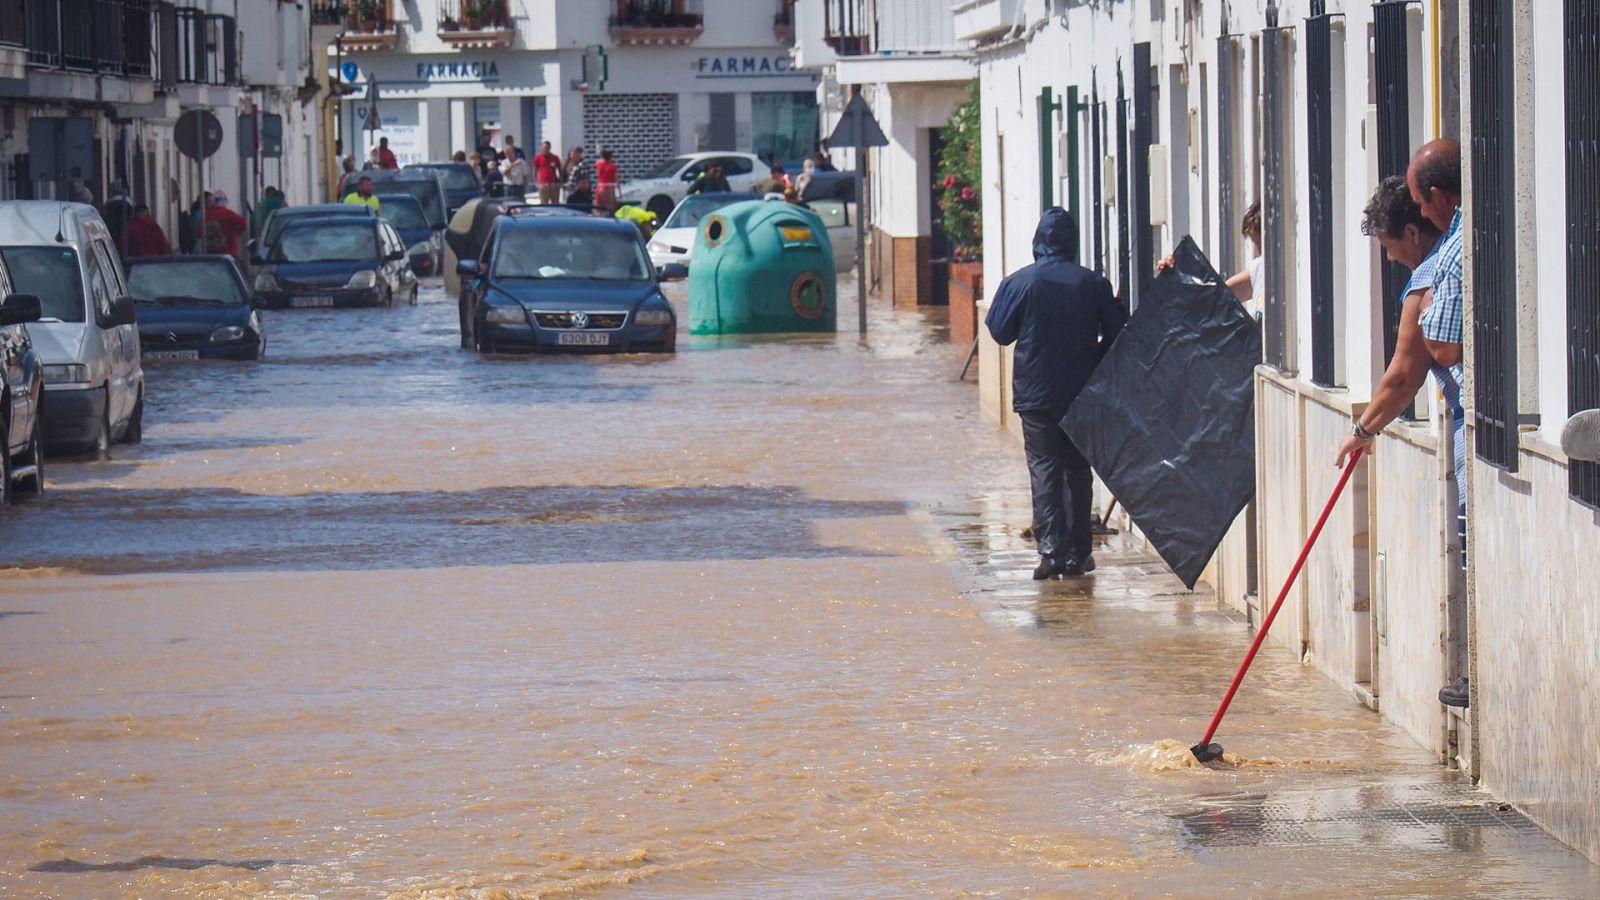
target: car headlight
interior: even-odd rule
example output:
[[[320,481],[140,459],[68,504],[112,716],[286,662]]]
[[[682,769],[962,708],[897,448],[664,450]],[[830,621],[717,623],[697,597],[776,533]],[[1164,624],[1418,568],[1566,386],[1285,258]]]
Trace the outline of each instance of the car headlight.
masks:
[[[357,271],[352,275],[345,286],[346,289],[369,289],[375,287],[377,283],[377,277],[375,272],[370,270]]]
[[[432,240],[416,243],[410,246],[407,251],[408,255],[412,256],[429,255],[434,251]]]
[[[636,324],[651,326],[669,325],[673,323],[673,315],[670,308],[642,308],[636,314],[634,320]]]
[[[503,306],[505,307],[490,307],[485,316],[486,322],[492,324],[526,324],[527,320],[526,314],[521,307]]]
[[[42,376],[45,384],[74,384],[87,383],[89,379],[88,368],[85,364],[74,363],[70,364],[47,364],[42,366]]]
[[[254,289],[259,292],[279,292],[281,288],[274,274],[270,271],[263,271],[258,273],[254,281]]]
[[[215,329],[211,334],[209,340],[214,343],[222,343],[239,340],[243,338],[245,334],[245,329],[241,326],[225,326]]]
[[[647,250],[652,253],[662,254],[666,254],[669,248],[664,242],[656,241],[651,241],[647,246]]]

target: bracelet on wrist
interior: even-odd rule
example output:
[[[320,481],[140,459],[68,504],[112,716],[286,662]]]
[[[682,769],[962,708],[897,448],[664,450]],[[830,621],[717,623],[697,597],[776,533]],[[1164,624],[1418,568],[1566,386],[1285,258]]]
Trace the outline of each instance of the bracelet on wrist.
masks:
[[[1363,440],[1370,441],[1374,440],[1379,433],[1366,430],[1362,425],[1358,418],[1353,424],[1352,431],[1353,435]]]

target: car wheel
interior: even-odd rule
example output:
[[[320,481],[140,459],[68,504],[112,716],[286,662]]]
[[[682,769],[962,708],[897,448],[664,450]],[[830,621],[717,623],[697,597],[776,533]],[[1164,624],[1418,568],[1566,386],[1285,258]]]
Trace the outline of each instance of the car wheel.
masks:
[[[37,496],[44,492],[45,482],[45,463],[42,436],[42,426],[40,418],[36,414],[26,455],[27,461],[34,466],[34,474],[22,482],[20,488],[23,492]]]
[[[142,423],[144,412],[144,392],[141,388],[133,411],[122,439],[122,443],[133,444],[142,443]]]
[[[108,461],[111,457],[112,433],[109,415],[109,389],[105,408],[102,413],[100,425],[96,439],[94,454],[97,459]]]
[[[675,205],[669,197],[662,195],[658,195],[650,200],[646,206],[647,210],[655,216],[657,223],[665,223]]]

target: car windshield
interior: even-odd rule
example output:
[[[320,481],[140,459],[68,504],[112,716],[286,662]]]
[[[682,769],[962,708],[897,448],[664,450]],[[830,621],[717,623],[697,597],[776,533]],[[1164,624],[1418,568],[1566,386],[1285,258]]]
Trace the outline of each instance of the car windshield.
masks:
[[[81,323],[87,319],[76,252],[71,248],[46,246],[13,246],[0,249],[11,274],[14,290],[18,293],[38,295],[42,305],[42,318]]]
[[[837,200],[814,200],[807,203],[812,212],[821,218],[825,227],[832,228],[843,226],[849,224],[845,202]]]
[[[441,176],[447,190],[478,190],[479,186],[476,177],[469,167],[447,166],[421,166],[417,168],[433,172]]]
[[[369,214],[368,207],[350,204],[342,211],[281,209],[273,213],[269,220],[265,237],[261,243],[266,247],[270,247],[286,227],[298,218],[310,216],[321,216],[321,217],[346,215],[352,218],[363,219]]]
[[[248,302],[233,267],[224,261],[136,263],[128,266],[128,285],[130,294],[140,303],[166,303],[188,301],[215,301],[231,304]]]
[[[574,229],[539,228],[535,229],[512,229],[504,232],[495,251],[493,275],[504,278],[552,279],[569,278],[615,281],[636,281],[650,278],[651,269],[637,238],[633,233]]]
[[[672,177],[690,161],[690,157],[675,157],[668,160],[646,173],[643,177],[652,179]]]
[[[434,207],[434,203],[442,203],[437,181],[388,179],[378,182],[384,194],[406,194],[416,199],[425,211],[435,209],[442,215],[442,208]]]
[[[379,195],[380,205],[379,214],[399,230],[426,229],[428,225],[420,204],[409,196],[390,194]]]
[[[736,202],[752,198],[748,196],[737,196],[693,195],[682,201],[669,217],[663,228],[693,228],[698,226],[702,219],[716,210]]]
[[[283,231],[273,251],[273,260],[277,262],[294,263],[348,261],[374,261],[378,259],[375,229],[373,225],[357,220],[308,223],[293,223]]]

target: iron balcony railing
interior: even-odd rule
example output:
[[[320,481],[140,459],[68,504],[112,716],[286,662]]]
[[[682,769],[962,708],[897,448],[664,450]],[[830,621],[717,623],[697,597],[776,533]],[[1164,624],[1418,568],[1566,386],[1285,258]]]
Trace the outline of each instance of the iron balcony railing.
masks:
[[[439,0],[438,26],[441,31],[480,31],[509,30],[513,28],[508,0]]]
[[[21,44],[27,51],[29,65],[39,67],[147,78],[151,75],[154,56],[154,3],[150,0],[7,0],[0,15],[0,33],[15,27],[15,19],[20,17],[23,23]]]
[[[865,0],[824,0],[824,40],[840,56],[862,55],[871,52],[871,18]]]
[[[398,31],[393,9],[393,0],[347,0],[347,9],[344,21],[345,30],[350,33],[363,34],[378,34]]]
[[[1593,176],[1600,163],[1600,9],[1589,3],[1568,2],[1565,9],[1566,179],[1567,250],[1567,351],[1568,409],[1573,412],[1600,407],[1600,182]],[[1569,489],[1571,496],[1593,508],[1600,509],[1600,463],[1572,460],[1569,465]]]
[[[24,7],[21,2],[0,4],[0,45],[25,46],[27,30],[24,12]]]
[[[349,4],[347,0],[309,0],[309,10],[310,24],[317,26],[338,26],[344,22]]]
[[[610,16],[609,25],[613,28],[702,28],[704,19],[698,0],[629,0],[619,5],[617,14]]]
[[[231,16],[207,14],[192,8],[176,9],[177,24],[176,35],[176,77],[179,82],[225,85],[240,84],[237,26]]]

